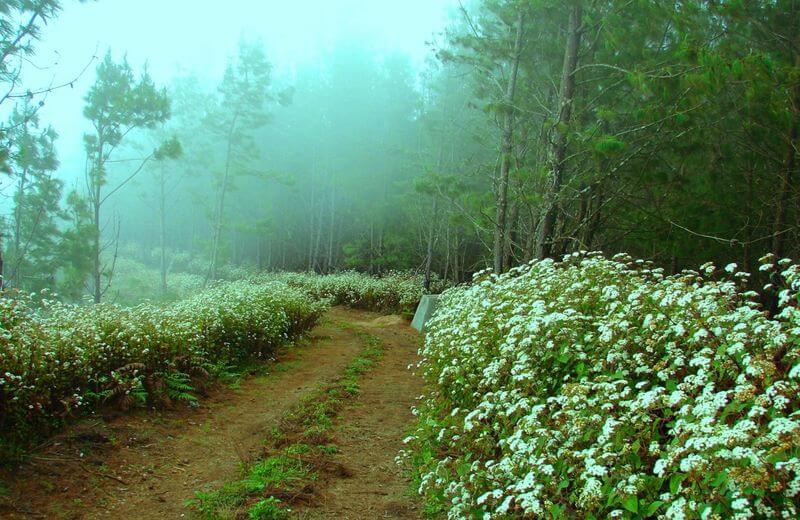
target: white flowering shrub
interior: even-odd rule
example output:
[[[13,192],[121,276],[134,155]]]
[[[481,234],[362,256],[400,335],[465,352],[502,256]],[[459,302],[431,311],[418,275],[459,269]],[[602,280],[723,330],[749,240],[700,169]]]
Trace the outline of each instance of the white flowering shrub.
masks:
[[[279,282],[255,283],[241,281],[219,284],[182,301],[166,306],[146,304],[128,308],[107,304],[92,306],[75,306],[45,300],[41,306],[34,307],[30,298],[23,295],[0,297],[0,438],[8,447],[31,433],[45,433],[50,426],[77,409],[91,409],[113,398],[147,400],[169,381],[181,391],[191,389],[189,378],[197,374],[209,375],[214,369],[250,359],[270,356],[276,347],[312,327],[324,312],[326,305],[309,297],[305,292]]]
[[[546,260],[526,265],[501,276],[481,274],[471,286],[447,290],[429,326],[420,364],[431,388],[421,401],[418,427],[409,440],[420,492],[427,496],[429,508],[446,512],[449,518],[768,518],[797,518],[800,501],[800,355],[800,321],[796,293],[800,283],[798,266],[779,263],[786,286],[781,288],[779,314],[770,319],[744,288],[748,276],[731,265],[719,273],[710,265],[673,276],[621,255],[610,260],[594,254],[576,254],[558,262]]]
[[[126,257],[118,257],[115,262],[114,276],[106,298],[124,306],[135,305],[147,300],[166,302],[187,298],[201,290],[206,286],[205,276],[197,273],[179,272],[170,272],[168,276],[168,288],[166,294],[161,292],[160,271],[145,264]]]
[[[262,275],[270,279],[278,279],[291,286],[301,288],[316,298],[329,300],[334,304],[382,312],[391,312],[412,314],[424,293],[424,280],[422,276],[411,272],[392,272],[380,277],[376,277],[351,271],[341,273],[325,275],[317,275],[313,273],[282,273]],[[431,288],[434,293],[441,292],[446,285],[440,280],[434,279]]]

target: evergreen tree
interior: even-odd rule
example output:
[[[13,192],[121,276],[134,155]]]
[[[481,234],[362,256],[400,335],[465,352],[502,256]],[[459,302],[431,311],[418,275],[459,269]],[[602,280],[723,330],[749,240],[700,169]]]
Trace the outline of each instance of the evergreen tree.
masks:
[[[266,58],[262,45],[240,41],[237,59],[228,64],[219,89],[219,101],[207,118],[208,128],[217,135],[224,147],[223,164],[216,175],[215,183],[216,192],[210,258],[207,279],[212,280],[216,278],[220,260],[227,198],[235,183],[237,177],[258,174],[253,165],[259,154],[253,132],[268,123],[267,104],[274,99],[269,89],[271,82],[271,67]]]
[[[7,284],[27,290],[38,290],[53,285],[53,277],[58,264],[57,247],[60,232],[59,223],[63,218],[60,208],[62,181],[53,178],[53,174],[58,165],[54,144],[57,135],[52,127],[40,128],[39,119],[30,103],[26,103],[14,109],[7,126],[12,144],[10,166],[14,181],[13,206],[9,227],[4,267],[4,279]]]
[[[84,136],[87,159],[86,181],[88,189],[88,200],[92,210],[93,233],[91,251],[93,265],[91,285],[94,302],[99,303],[110,285],[113,274],[113,260],[109,263],[104,262],[103,254],[116,243],[116,235],[103,242],[102,231],[107,222],[102,221],[101,209],[108,198],[123,187],[139,173],[148,161],[165,156],[156,149],[140,160],[139,165],[109,190],[105,190],[110,182],[107,164],[115,150],[120,146],[131,131],[144,128],[152,128],[170,118],[170,102],[165,90],[157,88],[146,70],[137,80],[126,58],[121,63],[115,63],[109,51],[97,68],[97,79],[85,99],[84,116],[91,122],[94,132]],[[176,149],[170,145],[169,149]]]

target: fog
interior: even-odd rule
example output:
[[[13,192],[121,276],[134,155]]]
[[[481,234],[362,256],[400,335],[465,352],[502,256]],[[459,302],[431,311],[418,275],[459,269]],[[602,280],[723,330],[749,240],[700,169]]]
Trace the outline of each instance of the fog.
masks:
[[[174,77],[191,72],[210,90],[216,88],[228,61],[234,54],[241,37],[263,41],[268,60],[275,68],[275,75],[289,82],[300,68],[322,65],[338,42],[356,41],[377,55],[394,52],[407,56],[417,71],[431,51],[430,43],[440,36],[454,0],[410,0],[406,2],[355,0],[304,0],[289,2],[269,0],[233,0],[222,5],[204,1],[178,0],[106,0],[85,3],[70,2],[64,4],[62,13],[44,27],[32,66],[24,69],[23,80],[27,88],[36,89],[75,80],[73,88],[58,89],[48,94],[40,113],[43,122],[54,125],[59,134],[58,149],[62,166],[57,174],[66,180],[83,174],[84,153],[82,136],[88,126],[82,114],[84,95],[93,82],[96,62],[109,48],[117,58],[124,55],[138,71],[145,63],[157,84],[167,86]]]
[[[57,199],[43,200],[53,236],[43,241],[37,254],[35,240],[26,239],[17,193],[42,191],[41,187],[21,187],[19,174],[0,178],[8,248],[31,242],[26,250],[6,252],[5,285],[34,288],[54,286],[73,300],[91,294],[97,302],[108,293],[116,301],[131,301],[169,291],[169,273],[192,275],[188,287],[227,275],[220,268],[337,270],[364,262],[345,258],[344,247],[360,247],[368,228],[374,242],[383,238],[384,216],[379,226],[361,221],[384,211],[373,197],[388,200],[395,180],[406,193],[416,172],[410,159],[419,137],[414,123],[420,119],[422,79],[453,10],[453,1],[374,2],[353,0],[280,2],[236,1],[222,5],[184,1],[112,1],[69,3],[39,28],[34,51],[19,58],[19,73],[13,86],[17,94],[32,91],[37,132],[51,125],[58,137],[51,141],[58,166],[46,176],[57,184],[62,208],[51,207]],[[125,134],[106,156],[86,147],[85,136],[98,134],[97,123],[84,116],[89,91],[98,79],[104,61],[129,68],[133,79],[146,72],[155,89],[166,89],[169,114],[142,125],[120,125]],[[227,66],[241,64],[244,47],[256,53],[268,69],[261,82],[248,88],[262,90],[244,111],[259,122],[227,119],[223,90]],[[56,233],[72,227],[85,235],[77,250],[57,261],[52,251],[66,244]],[[180,156],[160,161],[147,156],[166,141],[178,143]],[[42,235],[38,214],[31,214],[30,235]],[[77,259],[77,251],[95,248],[100,254]],[[4,119],[11,116],[14,103],[0,105]],[[23,268],[29,256],[48,259]],[[355,218],[358,232],[342,229]],[[70,193],[82,199],[83,208],[70,201]],[[148,277],[159,268],[159,282]],[[91,245],[98,230],[99,244]]]
[[[380,276],[393,271],[423,273],[428,288],[437,277],[458,284],[487,268],[502,272],[527,263],[584,251],[626,252],[675,273],[711,261],[755,271],[765,252],[780,257],[800,254],[800,192],[797,188],[800,98],[796,2],[688,2],[692,15],[662,2],[579,2],[499,0],[324,1],[258,2],[7,0],[0,4],[0,244],[3,288],[56,291],[64,300],[127,303],[180,298],[222,279],[239,279],[260,271],[360,271]]]

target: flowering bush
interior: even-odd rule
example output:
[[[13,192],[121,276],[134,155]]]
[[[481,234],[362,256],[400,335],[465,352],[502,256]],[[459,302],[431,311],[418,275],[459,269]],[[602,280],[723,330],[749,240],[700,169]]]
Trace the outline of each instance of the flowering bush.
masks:
[[[160,283],[160,271],[145,264],[126,257],[118,257],[115,262],[114,274],[111,285],[106,298],[124,306],[135,305],[147,300],[166,302],[187,298],[201,290],[206,284],[204,275],[186,272],[170,272],[168,276],[168,289],[165,295],[161,292]]]
[[[172,397],[191,399],[190,389],[216,369],[251,358],[270,356],[276,347],[312,327],[325,309],[325,304],[312,299],[302,291],[279,282],[253,283],[241,281],[219,284],[188,299],[166,306],[146,304],[128,308],[107,304],[92,306],[78,306],[46,301],[35,309],[30,298],[22,295],[0,298],[0,437],[12,444],[32,432],[40,433],[75,409],[92,408],[111,399],[129,404],[136,400],[150,401]]]
[[[333,304],[384,312],[413,313],[422,296],[425,292],[423,276],[408,272],[391,272],[381,277],[376,277],[351,271],[327,275],[318,275],[311,273],[282,273],[263,275],[269,278],[281,280],[291,286],[302,288],[316,298],[330,300]],[[444,290],[444,283],[436,278],[432,284],[431,290],[435,293]]]
[[[418,428],[409,439],[422,493],[428,497],[429,506],[447,511],[449,518],[564,517],[577,518],[705,518],[798,517],[800,501],[800,350],[800,314],[795,293],[800,285],[800,268],[785,261],[777,263],[787,284],[780,292],[780,313],[770,319],[744,288],[748,276],[731,264],[719,273],[711,264],[673,276],[621,255],[610,260],[594,254],[576,254],[561,261],[537,261],[500,276],[483,274],[470,286],[447,290],[428,329],[421,367],[432,388],[422,401]]]

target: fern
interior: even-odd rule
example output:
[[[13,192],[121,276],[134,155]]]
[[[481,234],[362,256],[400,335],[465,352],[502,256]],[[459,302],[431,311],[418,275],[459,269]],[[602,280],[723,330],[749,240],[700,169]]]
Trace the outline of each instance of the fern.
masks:
[[[165,383],[167,396],[173,400],[183,401],[195,405],[198,401],[197,397],[193,394],[196,390],[191,384],[191,376],[182,372],[171,372],[162,375]]]
[[[148,396],[147,392],[142,384],[141,380],[137,380],[136,383],[130,391],[130,395],[134,401],[132,406],[128,408],[137,407],[142,407],[146,406]]]

